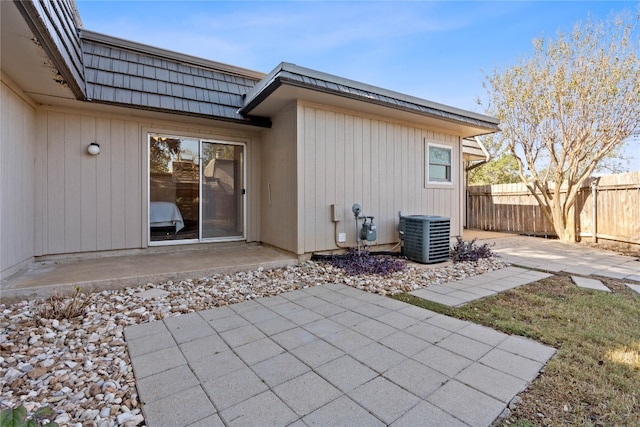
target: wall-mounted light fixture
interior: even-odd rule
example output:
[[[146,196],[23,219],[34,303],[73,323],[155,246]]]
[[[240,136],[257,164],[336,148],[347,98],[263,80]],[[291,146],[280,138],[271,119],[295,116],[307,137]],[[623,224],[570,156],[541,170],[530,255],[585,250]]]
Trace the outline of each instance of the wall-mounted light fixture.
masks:
[[[94,142],[90,144],[87,149],[88,153],[92,155],[96,155],[100,153],[100,145],[95,142]]]

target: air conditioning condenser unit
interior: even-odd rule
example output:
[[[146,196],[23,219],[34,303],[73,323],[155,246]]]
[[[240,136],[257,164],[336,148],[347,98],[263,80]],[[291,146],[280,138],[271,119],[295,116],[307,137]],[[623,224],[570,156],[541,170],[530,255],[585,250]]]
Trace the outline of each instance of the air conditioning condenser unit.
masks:
[[[409,216],[401,216],[399,229],[401,238],[403,245],[403,254],[412,261],[427,264],[447,261],[449,257],[450,247],[450,218],[439,216],[413,215]]]

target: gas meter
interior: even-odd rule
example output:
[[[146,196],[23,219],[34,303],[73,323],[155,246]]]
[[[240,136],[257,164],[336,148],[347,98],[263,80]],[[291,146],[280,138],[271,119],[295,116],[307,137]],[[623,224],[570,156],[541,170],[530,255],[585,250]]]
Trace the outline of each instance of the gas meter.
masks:
[[[360,232],[360,238],[363,240],[374,241],[377,239],[377,235],[376,226],[373,222],[374,216],[366,216],[362,225]]]

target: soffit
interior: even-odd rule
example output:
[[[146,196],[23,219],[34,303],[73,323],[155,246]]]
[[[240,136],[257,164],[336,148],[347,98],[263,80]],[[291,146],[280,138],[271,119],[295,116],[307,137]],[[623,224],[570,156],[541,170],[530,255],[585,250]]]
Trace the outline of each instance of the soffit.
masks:
[[[24,92],[37,103],[47,105],[64,105],[75,102],[76,98],[69,87],[64,83],[62,78],[41,47],[22,16],[13,2],[1,1],[0,8],[1,38],[0,36],[1,65],[3,72]]]

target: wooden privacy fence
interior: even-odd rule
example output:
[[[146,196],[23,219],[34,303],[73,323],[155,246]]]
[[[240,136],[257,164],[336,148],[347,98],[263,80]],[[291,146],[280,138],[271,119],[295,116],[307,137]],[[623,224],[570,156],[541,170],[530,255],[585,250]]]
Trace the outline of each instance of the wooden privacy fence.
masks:
[[[588,179],[579,191],[575,204],[576,226],[576,235],[593,241],[604,240],[626,243],[632,245],[640,245],[640,172],[624,173]],[[556,236],[555,231],[542,212],[535,199],[529,192],[523,183],[511,184],[472,186],[467,187],[467,227],[491,231],[501,231],[543,236]]]

